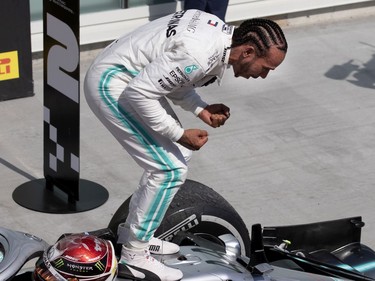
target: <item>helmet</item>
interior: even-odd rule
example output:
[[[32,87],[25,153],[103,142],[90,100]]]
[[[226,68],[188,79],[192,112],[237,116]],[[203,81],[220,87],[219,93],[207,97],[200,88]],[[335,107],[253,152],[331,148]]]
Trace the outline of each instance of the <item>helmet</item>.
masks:
[[[37,261],[35,270],[33,276],[34,281],[96,281],[110,281],[114,280],[117,274],[117,262],[113,245],[110,241],[102,239],[92,235],[82,234],[74,234],[63,238],[44,252],[42,257]]]

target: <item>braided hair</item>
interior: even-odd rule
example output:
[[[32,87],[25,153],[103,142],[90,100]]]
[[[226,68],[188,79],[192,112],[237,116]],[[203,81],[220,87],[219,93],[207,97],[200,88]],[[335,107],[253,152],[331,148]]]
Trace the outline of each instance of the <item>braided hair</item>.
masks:
[[[245,44],[250,44],[255,45],[257,50],[261,55],[265,55],[268,49],[273,45],[274,45],[279,49],[286,52],[288,47],[286,39],[282,30],[278,24],[273,21],[266,19],[257,18],[244,21],[239,27],[235,28],[234,33],[232,39],[232,48]]]

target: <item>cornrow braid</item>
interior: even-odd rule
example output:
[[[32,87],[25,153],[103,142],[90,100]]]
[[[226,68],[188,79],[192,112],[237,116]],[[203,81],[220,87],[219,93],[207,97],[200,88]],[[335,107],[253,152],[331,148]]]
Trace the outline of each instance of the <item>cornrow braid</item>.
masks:
[[[288,47],[286,39],[282,30],[279,25],[275,22],[267,19],[256,18],[244,21],[239,27],[235,28],[234,33],[232,39],[232,47],[236,47],[245,44],[251,44],[255,45],[261,55],[264,55],[271,46],[275,45],[279,49],[286,52]]]

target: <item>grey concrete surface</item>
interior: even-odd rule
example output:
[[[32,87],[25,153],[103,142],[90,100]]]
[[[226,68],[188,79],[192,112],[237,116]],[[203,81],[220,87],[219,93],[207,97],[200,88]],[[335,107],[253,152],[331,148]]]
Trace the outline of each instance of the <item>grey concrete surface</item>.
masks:
[[[284,27],[289,43],[289,51],[284,63],[266,79],[255,80],[235,79],[230,68],[221,86],[211,86],[200,90],[204,99],[211,103],[220,102],[227,104],[231,109],[232,115],[226,125],[217,129],[210,128],[188,113],[176,110],[186,128],[197,127],[207,129],[210,135],[209,141],[199,152],[195,152],[190,165],[189,178],[203,183],[213,188],[222,195],[235,207],[249,227],[254,223],[266,225],[285,225],[336,219],[351,216],[361,215],[366,223],[363,233],[363,242],[375,247],[375,191],[375,34],[375,17],[358,18],[300,26]],[[90,112],[81,92],[81,178],[96,182],[106,187],[109,192],[109,199],[105,204],[91,211],[66,215],[40,213],[26,209],[13,201],[12,193],[20,184],[43,177],[43,102],[42,59],[33,61],[35,97],[0,102],[0,189],[0,226],[32,233],[51,243],[63,232],[77,232],[105,227],[118,207],[135,189],[142,172]],[[83,81],[84,73],[97,51],[82,53],[81,64],[81,76]]]

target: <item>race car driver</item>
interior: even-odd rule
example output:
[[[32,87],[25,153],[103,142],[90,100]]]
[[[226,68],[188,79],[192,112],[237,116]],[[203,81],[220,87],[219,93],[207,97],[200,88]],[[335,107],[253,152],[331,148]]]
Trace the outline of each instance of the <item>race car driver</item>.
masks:
[[[269,72],[279,66],[284,59],[287,51],[287,43],[282,30],[275,22],[264,19],[247,20],[237,27],[226,24],[214,15],[197,10],[189,10],[178,12],[155,20],[114,41],[99,54],[90,67],[85,78],[84,89],[87,102],[94,113],[144,171],[138,187],[132,197],[126,222],[120,225],[118,231],[118,243],[123,244],[120,265],[133,279],[161,280],[166,281],[180,280],[183,276],[180,270],[168,267],[153,258],[150,254],[171,254],[180,251],[177,245],[152,237],[159,226],[172,199],[187,177],[187,163],[193,151],[198,150],[209,140],[207,130],[197,128],[185,129],[180,123],[169,102],[191,112],[205,123],[214,128],[224,125],[230,115],[230,110],[225,104],[206,104],[196,92],[195,88],[208,85],[216,80],[219,82],[228,66],[232,66],[235,77],[254,78],[266,78]]]

